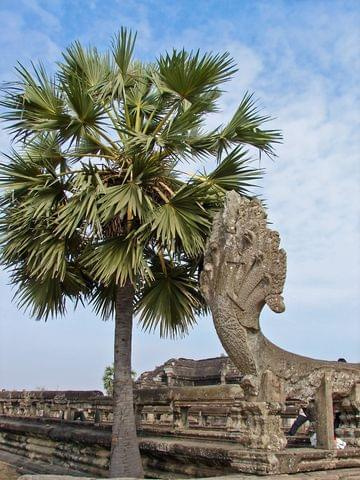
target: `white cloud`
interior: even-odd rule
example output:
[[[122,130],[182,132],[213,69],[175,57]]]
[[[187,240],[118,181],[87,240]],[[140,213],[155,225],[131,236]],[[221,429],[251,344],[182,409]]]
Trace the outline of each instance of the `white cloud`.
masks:
[[[0,29],[0,42],[2,54],[0,60],[0,74],[2,80],[8,80],[14,77],[14,67],[18,61],[27,65],[32,61],[35,63],[42,61],[51,64],[59,58],[60,50],[58,45],[52,40],[51,36],[46,29],[40,31],[33,28],[26,22],[26,14],[12,10],[0,10],[0,16],[4,25],[8,25],[6,29]]]

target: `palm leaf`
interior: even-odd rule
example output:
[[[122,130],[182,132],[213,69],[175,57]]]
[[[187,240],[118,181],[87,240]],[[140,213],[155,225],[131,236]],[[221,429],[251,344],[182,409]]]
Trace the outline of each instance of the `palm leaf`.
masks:
[[[153,204],[149,196],[144,193],[140,186],[133,182],[130,182],[123,185],[117,185],[112,187],[108,187],[99,201],[99,214],[102,222],[107,223],[115,217],[119,215],[122,219],[127,213],[131,218],[136,217],[142,220],[144,217],[149,215],[149,213],[153,208]]]
[[[0,117],[8,122],[8,128],[15,136],[22,139],[34,133],[51,131],[67,128],[70,118],[66,111],[63,95],[55,80],[49,77],[42,66],[36,67],[33,64],[33,75],[25,68],[20,64],[16,69],[20,77],[20,80],[9,85],[3,89],[5,94],[0,103],[6,110]]]
[[[61,170],[64,171],[66,167],[66,160],[62,151],[62,141],[60,135],[55,132],[48,132],[39,135],[30,141],[26,143],[25,153],[35,163],[43,167],[47,165],[51,165],[53,171],[59,164],[61,166]]]
[[[212,90],[218,85],[231,79],[236,70],[233,61],[228,53],[215,55],[207,53],[201,56],[199,50],[195,53],[188,53],[184,50],[178,51],[173,49],[173,52],[160,57],[158,61],[159,76],[162,83],[163,87],[179,96],[182,102],[185,98],[191,104],[194,97]]]
[[[80,83],[91,93],[95,95],[99,92],[101,87],[109,78],[111,74],[111,68],[109,54],[101,55],[96,48],[85,48],[77,41],[70,45],[63,54],[64,62],[60,64],[61,71],[60,78],[66,83],[68,78],[74,77],[78,78]]]
[[[8,161],[8,164],[2,163],[0,165],[0,184],[3,189],[23,193],[44,183],[44,178],[42,178],[42,172],[39,164],[32,160],[29,156],[20,154],[14,150],[9,154],[3,154]]]
[[[40,281],[28,276],[25,267],[19,267],[13,271],[12,278],[13,283],[19,285],[14,297],[19,309],[23,309],[31,315],[39,320],[44,318],[45,322],[49,317],[54,317],[60,315],[66,314],[66,299],[79,300],[80,296],[85,292],[86,286],[81,276],[77,275],[75,271],[69,271],[62,282],[57,278],[47,277]]]
[[[80,262],[95,280],[107,286],[113,284],[122,286],[129,280],[135,284],[137,276],[145,278],[151,277],[151,273],[146,263],[143,253],[143,246],[135,239],[123,237],[118,237],[106,240],[85,250]]]
[[[112,44],[112,51],[114,59],[120,71],[122,76],[125,77],[128,71],[129,66],[131,61],[135,46],[136,39],[137,33],[133,34],[130,29],[130,31],[123,27],[122,26],[120,31],[114,38]]]
[[[113,283],[107,286],[105,285],[96,283],[93,287],[89,294],[88,298],[91,304],[96,315],[100,315],[102,319],[107,320],[111,318],[115,314],[116,294],[117,286]]]
[[[63,131],[64,137],[79,141],[84,136],[102,130],[103,125],[105,124],[105,112],[102,104],[95,101],[92,97],[88,89],[86,89],[81,79],[74,74],[69,74],[63,81],[62,87],[66,95],[67,101],[70,108],[71,114],[70,120]]]
[[[177,192],[165,203],[154,211],[153,218],[151,222],[151,229],[162,244],[166,245],[170,248],[173,241],[179,240],[185,251],[189,254],[195,255],[203,250],[206,235],[211,225],[210,219],[207,213],[200,203],[203,198],[202,190],[192,186],[185,185]]]
[[[135,311],[140,315],[139,323],[146,331],[152,331],[158,328],[161,337],[171,337],[187,335],[189,329],[196,323],[196,315],[202,310],[203,302],[197,286],[197,279],[186,266],[180,265],[173,266],[169,261],[164,274],[159,263],[153,261],[152,266],[152,270],[154,277],[151,281],[146,283],[139,293]]]
[[[234,190],[243,195],[249,195],[249,188],[257,186],[252,181],[262,178],[263,170],[251,167],[249,164],[250,160],[248,156],[248,152],[243,150],[242,146],[238,146],[223,159],[212,173],[206,174],[196,176],[193,180],[195,184],[202,184],[204,188],[209,189],[209,193],[213,192],[219,194]]]
[[[261,124],[270,121],[271,117],[267,115],[260,115],[259,110],[252,94],[246,93],[240,104],[233,117],[228,124],[222,131],[219,136],[220,147],[226,147],[231,142],[247,144],[251,145],[271,155],[273,151],[272,145],[281,142],[282,136],[278,130],[265,130],[260,128]]]
[[[99,196],[105,192],[105,188],[101,179],[98,169],[90,164],[88,165],[83,164],[83,168],[81,172],[73,175],[72,181],[72,191],[73,195],[58,210],[58,214],[56,220],[55,234],[61,236],[66,236],[70,237],[74,234],[75,230],[81,227],[84,232],[90,227],[92,231],[101,232],[101,223],[99,213],[98,202]]]

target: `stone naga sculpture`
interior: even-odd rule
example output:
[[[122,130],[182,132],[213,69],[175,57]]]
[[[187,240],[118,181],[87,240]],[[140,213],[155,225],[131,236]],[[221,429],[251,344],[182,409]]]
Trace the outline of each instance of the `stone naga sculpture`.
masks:
[[[224,208],[216,215],[205,255],[203,271],[201,275],[201,286],[203,294],[212,312],[215,327],[224,348],[238,369],[259,386],[259,380],[265,372],[270,371],[284,382],[286,396],[307,400],[312,397],[319,386],[324,373],[329,372],[333,388],[333,392],[341,397],[348,396],[355,383],[360,382],[360,364],[355,364],[315,360],[288,352],[276,346],[262,334],[259,322],[260,314],[265,304],[274,312],[281,314],[285,309],[282,293],[286,276],[286,252],[280,248],[280,238],[278,233],[267,227],[267,216],[260,202],[256,199],[248,199],[230,191],[227,196]]]

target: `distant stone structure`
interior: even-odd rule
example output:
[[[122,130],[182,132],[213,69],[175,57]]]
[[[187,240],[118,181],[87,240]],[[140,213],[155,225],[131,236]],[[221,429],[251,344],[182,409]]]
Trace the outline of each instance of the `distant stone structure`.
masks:
[[[197,360],[183,358],[167,360],[163,365],[157,367],[153,370],[142,373],[136,382],[136,388],[157,388],[165,386],[175,387],[176,386],[199,386],[223,384],[239,384],[243,376],[228,357],[224,356]]]

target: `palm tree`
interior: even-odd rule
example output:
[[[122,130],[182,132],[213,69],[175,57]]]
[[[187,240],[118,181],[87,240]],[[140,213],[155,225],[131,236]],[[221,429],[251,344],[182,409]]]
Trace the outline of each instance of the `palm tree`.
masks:
[[[113,389],[114,373],[114,365],[112,365],[106,367],[104,372],[103,379],[103,385],[107,395],[112,397],[113,393]]]
[[[113,392],[114,372],[114,364],[108,366],[106,366],[104,372],[102,380],[103,380],[103,385],[107,395],[109,396],[113,396]],[[136,376],[136,372],[132,370],[131,374],[133,381],[135,380]]]
[[[246,94],[228,124],[209,131],[204,130],[205,115],[217,111],[217,101],[221,94],[220,85],[230,79],[237,69],[229,55],[172,50],[148,65],[132,59],[136,35],[122,28],[107,53],[101,53],[95,48],[83,48],[77,41],[66,50],[55,74],[50,76],[41,65],[30,69],[17,65],[18,80],[3,85],[2,114],[15,146],[1,165],[0,179],[3,189],[1,203],[2,263],[10,272],[11,283],[17,286],[16,298],[19,307],[27,309],[38,319],[65,314],[67,303],[89,303],[103,319],[115,316],[114,379],[114,407],[110,475],[142,477],[143,473],[136,435],[131,372],[131,341],[133,316],[137,315],[144,330],[159,329],[161,336],[184,335],[195,322],[195,316],[207,310],[198,287],[198,274],[213,215],[221,205],[226,191],[233,189],[245,195],[254,180],[260,177],[262,172],[252,166],[244,145],[250,145],[269,155],[273,155],[272,144],[280,141],[280,132],[260,128],[269,117],[260,115],[252,95]],[[212,172],[186,173],[188,162],[203,162],[213,158],[218,164]]]

